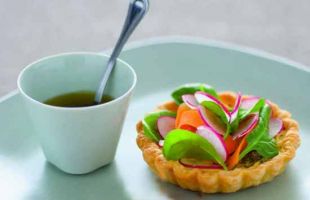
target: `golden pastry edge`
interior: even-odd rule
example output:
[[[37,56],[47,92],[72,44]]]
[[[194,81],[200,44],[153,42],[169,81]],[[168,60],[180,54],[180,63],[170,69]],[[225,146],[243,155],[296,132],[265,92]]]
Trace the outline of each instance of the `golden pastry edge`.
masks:
[[[275,138],[279,149],[279,154],[271,159],[261,163],[258,162],[248,168],[242,167],[236,167],[235,169],[226,171],[222,169],[198,169],[185,167],[177,161],[167,161],[162,153],[162,149],[154,142],[143,134],[142,120],[138,122],[136,127],[138,134],[136,141],[143,154],[143,158],[150,168],[161,180],[175,184],[185,189],[207,193],[228,193],[235,192],[239,190],[259,185],[270,181],[280,174],[284,171],[289,161],[293,159],[296,151],[300,144],[299,130],[297,122],[291,118],[291,114],[285,110],[281,110],[278,105],[271,102],[272,114],[273,117],[282,118],[285,129]],[[222,92],[220,95],[221,101],[225,104],[230,106],[234,104],[235,94],[231,92]],[[159,106],[156,110],[165,110],[176,111],[177,105],[172,101],[171,101]]]

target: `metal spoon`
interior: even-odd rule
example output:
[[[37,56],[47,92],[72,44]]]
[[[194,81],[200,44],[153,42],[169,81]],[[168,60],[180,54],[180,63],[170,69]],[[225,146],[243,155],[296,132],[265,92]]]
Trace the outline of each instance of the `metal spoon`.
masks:
[[[101,102],[107,82],[112,71],[116,63],[117,58],[128,39],[132,33],[144,16],[148,10],[149,6],[149,4],[148,0],[131,0],[129,6],[128,12],[127,15],[122,31],[118,40],[108,61],[106,70],[105,71],[100,81],[100,84],[96,92],[95,99],[95,103],[98,104]]]

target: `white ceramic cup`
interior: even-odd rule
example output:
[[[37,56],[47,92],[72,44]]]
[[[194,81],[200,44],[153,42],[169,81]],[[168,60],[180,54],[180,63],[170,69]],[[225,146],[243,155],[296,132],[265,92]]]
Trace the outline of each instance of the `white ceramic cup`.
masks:
[[[65,172],[73,174],[84,174],[92,171],[111,162],[114,158],[121,131],[131,95],[136,83],[136,75],[133,69],[124,61],[118,60],[107,85],[106,93],[115,98],[115,99],[104,104],[89,107],[71,108],[57,107],[44,104],[43,102],[51,98],[62,94],[79,91],[96,91],[101,76],[105,68],[108,57],[98,53],[65,53],[41,59],[27,66],[20,74],[18,80],[18,87],[23,99],[47,160]]]

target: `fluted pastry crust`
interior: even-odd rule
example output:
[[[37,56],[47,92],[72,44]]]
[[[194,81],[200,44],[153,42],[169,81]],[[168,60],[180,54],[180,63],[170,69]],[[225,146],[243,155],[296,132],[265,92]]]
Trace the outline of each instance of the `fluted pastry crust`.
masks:
[[[208,193],[215,193],[220,192],[227,193],[234,192],[246,188],[259,185],[272,180],[284,171],[288,163],[295,155],[296,150],[300,144],[300,139],[298,131],[298,123],[291,118],[291,114],[285,110],[281,110],[276,104],[270,102],[272,110],[272,116],[283,119],[284,126],[284,130],[275,137],[279,150],[279,154],[268,161],[262,162],[257,162],[248,168],[241,165],[239,165],[232,170],[227,171],[220,169],[204,169],[188,168],[180,164],[178,161],[166,160],[162,153],[162,149],[154,142],[144,135],[143,130],[142,121],[138,122],[137,127],[138,136],[137,137],[137,144],[143,153],[143,157],[153,172],[162,180],[178,185],[183,188],[186,189]],[[235,95],[231,92],[224,92],[220,94],[221,101],[229,106],[233,106],[235,99]],[[168,102],[158,107],[159,110],[167,110],[176,111],[177,105],[173,102]]]

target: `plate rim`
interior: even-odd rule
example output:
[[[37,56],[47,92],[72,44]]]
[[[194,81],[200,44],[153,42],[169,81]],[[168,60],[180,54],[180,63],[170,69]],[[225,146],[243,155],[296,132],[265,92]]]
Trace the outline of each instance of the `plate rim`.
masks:
[[[162,37],[155,37],[129,42],[125,47],[123,51],[124,52],[150,46],[158,45],[181,44],[207,46],[218,48],[227,49],[240,52],[241,53],[249,54],[254,56],[271,60],[285,64],[294,69],[299,70],[306,73],[310,76],[310,68],[303,64],[287,58],[270,53],[268,51],[262,50],[247,46],[225,41],[211,39],[207,39],[199,37],[181,36],[166,36]],[[1,103],[20,93],[19,92],[17,88],[0,97],[0,103]],[[111,48],[110,50],[98,52],[105,54],[111,52]]]
[[[208,39],[200,37],[180,36],[166,36],[162,37],[153,37],[148,39],[133,41],[129,43],[125,46],[124,51],[128,51],[149,46],[157,45],[176,44],[191,44],[204,46],[208,46],[218,48],[227,49],[236,51],[267,59],[286,64],[293,68],[297,69],[310,74],[310,66],[308,67],[304,64],[285,57],[276,55],[265,50],[263,50],[252,47],[231,42],[221,41],[223,40]]]
[[[15,89],[11,91],[0,97],[0,104],[7,100],[8,100],[12,97],[13,97],[18,94],[19,94],[19,93],[18,89]]]

